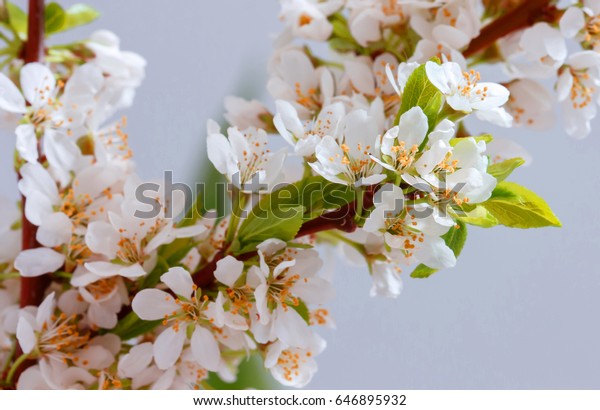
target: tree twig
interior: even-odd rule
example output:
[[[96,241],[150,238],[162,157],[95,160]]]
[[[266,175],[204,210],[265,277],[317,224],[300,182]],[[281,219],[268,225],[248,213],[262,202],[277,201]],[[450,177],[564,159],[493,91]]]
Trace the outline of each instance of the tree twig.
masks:
[[[302,225],[296,236],[298,238],[319,233],[324,231],[336,229],[347,233],[354,232],[358,227],[355,221],[356,209],[356,200],[341,207],[337,210],[326,213],[316,218],[306,222]],[[215,281],[214,273],[217,263],[226,256],[226,245],[223,249],[216,253],[212,260],[193,275],[194,283],[201,288],[205,288],[211,285]],[[363,200],[363,206],[366,210],[373,206],[374,194],[378,186],[373,186],[365,189]],[[237,256],[237,260],[246,260],[257,255],[256,250]]]
[[[44,13],[44,0],[29,0],[28,23],[28,36],[27,41],[24,46],[23,55],[26,64],[43,60],[44,48],[44,26],[45,22]],[[50,281],[49,275],[41,275],[43,276],[29,278],[21,277],[20,302],[20,307],[31,306],[39,306],[43,300],[45,291]],[[22,250],[34,249],[40,246],[36,239],[37,227],[30,222],[26,217],[25,212],[26,199],[23,195],[22,200]],[[20,375],[25,369],[34,363],[27,360],[18,364],[14,371],[14,380],[17,381]],[[17,348],[17,357],[23,352],[19,345]]]
[[[509,12],[492,22],[482,29],[478,37],[473,39],[463,54],[467,58],[472,56],[492,45],[501,38],[511,33],[532,25],[536,22],[546,19],[550,15],[554,15],[551,12],[550,0],[524,0],[521,4]]]
[[[24,53],[25,63],[37,62],[43,60],[44,46],[44,0],[29,0],[28,29],[28,37],[24,47]],[[38,305],[42,302],[45,289],[48,284],[49,277],[46,274],[40,277],[28,278],[21,278],[21,282],[20,303],[21,307],[32,305]],[[25,211],[26,198],[22,196],[22,249],[25,250],[40,247],[36,239],[37,227],[26,218]]]

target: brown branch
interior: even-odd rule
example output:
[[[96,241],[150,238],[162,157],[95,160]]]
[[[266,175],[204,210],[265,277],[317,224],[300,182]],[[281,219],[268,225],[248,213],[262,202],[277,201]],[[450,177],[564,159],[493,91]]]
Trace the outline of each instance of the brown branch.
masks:
[[[27,63],[42,61],[44,56],[44,27],[45,23],[44,12],[44,0],[29,0],[28,29],[28,34],[27,41],[24,46],[23,55],[26,64]],[[45,291],[50,282],[49,275],[28,278],[20,277],[20,307],[31,306],[39,306],[43,300]],[[36,239],[37,227],[26,218],[25,211],[26,198],[22,196],[22,250],[33,249],[40,246]],[[35,363],[33,360],[27,360],[17,370],[14,377],[15,383],[23,371]],[[17,345],[16,358],[22,354],[21,347]]]
[[[550,16],[554,19],[555,15],[554,8],[550,6],[551,0],[524,0],[519,6],[494,21],[482,29],[478,37],[474,38],[463,53],[467,58],[472,56],[494,44],[497,40],[509,34],[532,25],[538,21],[548,20]]]
[[[324,231],[336,229],[348,233],[354,232],[358,226],[355,220],[356,212],[356,202],[351,202],[334,211],[329,212],[309,221],[303,223],[295,238],[298,238],[319,233]],[[205,288],[211,285],[215,281],[214,273],[217,263],[227,255],[226,250],[226,245],[224,248],[217,252],[211,261],[193,275],[194,283],[201,288]],[[371,186],[365,192],[363,198],[363,208],[368,209],[373,206],[374,196],[377,186]],[[247,260],[257,255],[256,251],[252,251],[235,257],[239,260]]]
[[[226,254],[224,250],[219,250],[214,256],[212,260],[198,271],[193,274],[194,284],[200,288],[205,288],[212,284],[215,278],[214,276],[214,272],[216,269],[217,262],[225,257]]]
[[[44,46],[44,0],[29,0],[28,29],[28,37],[24,47],[24,53],[25,63],[29,63],[43,60]],[[44,275],[40,277],[28,278],[21,278],[21,291],[20,304],[22,307],[32,305],[38,305],[43,301],[44,292],[49,280],[48,276]],[[25,213],[25,208],[26,198],[22,196],[22,249],[25,250],[40,247],[36,239],[37,227],[27,220]]]
[[[44,36],[45,20],[44,13],[45,9],[44,0],[29,0],[28,21],[28,33],[27,40],[25,44],[24,55],[25,63],[41,61],[44,59]]]

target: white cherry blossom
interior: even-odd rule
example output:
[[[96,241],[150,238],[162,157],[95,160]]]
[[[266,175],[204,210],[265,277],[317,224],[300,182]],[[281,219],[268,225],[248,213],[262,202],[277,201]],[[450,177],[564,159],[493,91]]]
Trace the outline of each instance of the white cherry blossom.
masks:
[[[157,289],[146,289],[139,292],[133,300],[132,305],[134,311],[142,320],[154,320],[163,319],[166,327],[154,343],[153,352],[157,367],[164,370],[173,366],[180,356],[185,343],[188,339],[187,333],[190,328],[191,337],[189,341],[194,358],[198,364],[209,370],[215,371],[219,368],[220,354],[219,346],[212,329],[215,320],[214,309],[214,302],[210,302],[207,297],[201,295],[188,272],[181,268],[172,268],[161,276],[161,281],[178,296],[175,298],[168,293]]]
[[[316,146],[326,135],[337,138],[339,125],[345,114],[345,109],[342,103],[338,102],[324,107],[313,121],[301,121],[296,110],[293,105],[286,101],[278,100],[276,103],[277,109],[277,113],[274,118],[274,124],[280,134],[288,143],[294,147],[295,153],[303,157],[312,157],[315,153]]]
[[[280,252],[285,244],[265,242],[263,249],[259,249],[260,265],[251,267],[248,273],[248,282],[253,289],[256,302],[256,315],[251,315],[252,322],[252,330],[257,341],[263,343],[279,339],[287,345],[304,348],[309,345],[311,332],[307,323],[294,308],[298,306],[301,300],[308,304],[321,304],[327,302],[333,295],[331,283],[315,275],[322,263],[315,250],[292,251]]]
[[[373,185],[382,181],[386,177],[381,172],[381,166],[373,160],[371,156],[374,151],[376,141],[379,136],[376,120],[363,110],[357,110],[347,114],[343,121],[342,129],[336,141],[332,136],[325,136],[316,147],[316,157],[317,161],[309,163],[313,170],[332,182],[350,185],[363,186]]]
[[[257,175],[260,184],[269,184],[275,181],[282,167],[286,152],[282,150],[274,153],[267,147],[268,142],[266,132],[260,129],[252,128],[242,130],[232,127],[227,130],[227,137],[220,133],[220,129],[216,123],[210,121],[207,126],[208,130],[207,145],[208,156],[215,168],[240,188],[252,180],[253,176]]]
[[[438,64],[433,62],[427,62],[425,66],[428,77],[432,84],[442,92],[446,98],[446,102],[455,110],[466,113],[470,113],[474,110],[487,111],[499,108],[508,101],[509,95],[509,91],[503,86],[495,83],[487,82],[479,82],[480,78],[480,74],[473,70],[464,73],[459,64],[452,62],[447,62],[442,64]]]
[[[454,224],[449,217],[441,215],[429,206],[417,204],[413,205],[409,203],[404,207],[405,196],[402,189],[394,185],[388,184],[381,188],[380,201],[375,203],[375,207],[364,226],[365,231],[384,237],[386,242],[389,246],[402,252],[406,264],[417,262],[422,263],[432,268],[438,269],[453,267],[456,263],[456,259],[452,251],[440,236],[446,233]]]
[[[309,119],[324,105],[330,104],[334,94],[335,84],[333,75],[327,67],[315,67],[306,53],[296,48],[285,48],[276,52],[269,63],[269,72],[271,76],[267,84],[267,89],[274,99],[285,100],[293,104],[298,111],[301,119]]]
[[[293,35],[311,40],[324,41],[328,39],[332,32],[333,28],[327,17],[337,11],[343,4],[343,0],[328,0],[324,1],[310,0],[281,0],[281,7],[280,18],[291,30]]]
[[[600,84],[600,54],[590,50],[575,53],[569,56],[565,65],[561,68],[556,87],[557,96],[562,105],[565,118],[565,131],[574,138],[585,138],[591,131],[590,121],[598,114],[596,104],[600,103],[597,90]]]
[[[316,362],[314,357],[322,353],[326,346],[326,342],[316,334],[311,334],[310,343],[304,348],[286,346],[283,342],[278,341],[270,345],[267,350],[265,360],[265,366],[271,373],[276,380],[285,386],[301,388],[308,384],[318,369]]]

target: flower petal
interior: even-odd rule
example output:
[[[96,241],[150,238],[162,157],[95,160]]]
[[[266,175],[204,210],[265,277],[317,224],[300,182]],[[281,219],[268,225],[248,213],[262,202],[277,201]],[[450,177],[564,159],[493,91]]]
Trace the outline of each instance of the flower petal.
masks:
[[[242,273],[244,267],[244,263],[236,259],[232,256],[227,256],[217,262],[217,267],[214,273],[215,276],[218,281],[230,287],[234,287],[235,283],[238,279]]]
[[[139,263],[131,265],[122,265],[99,261],[97,262],[89,262],[85,264],[85,267],[93,273],[100,276],[104,277],[121,276],[129,278],[137,278],[146,275],[147,273]]]
[[[220,357],[220,352],[218,344],[213,334],[207,329],[197,325],[191,339],[191,348],[195,359],[201,366],[211,371],[217,371],[219,367]]]
[[[184,329],[180,329],[179,331],[175,331],[172,327],[169,327],[158,336],[154,344],[153,350],[155,362],[160,369],[165,370],[171,368],[178,360],[181,354],[186,337]]]
[[[21,84],[25,98],[29,101],[34,108],[38,108],[46,103],[47,99],[51,97],[56,85],[56,81],[54,76],[50,69],[43,64],[39,63],[28,63],[21,70],[20,76]]]
[[[24,97],[16,86],[7,76],[0,72],[0,109],[13,113],[26,113],[26,105]]]
[[[298,116],[296,109],[288,102],[284,100],[277,100],[276,105],[277,113],[274,120],[274,123],[278,131],[290,144],[294,145],[294,139],[290,137],[292,136],[300,140],[304,135],[304,128]]]
[[[149,366],[152,361],[153,355],[153,347],[152,343],[146,342],[133,347],[131,349],[128,354],[124,355],[119,361],[118,367],[119,373],[126,377],[131,378],[136,376]]]
[[[191,276],[189,272],[184,269],[180,267],[175,267],[170,269],[159,278],[164,283],[177,295],[182,296],[189,299],[194,291],[194,284]]]
[[[20,315],[18,323],[16,333],[17,339],[21,348],[26,355],[31,352],[35,346],[37,342],[33,325],[32,324],[32,319],[22,314]]]
[[[42,221],[36,234],[36,238],[40,244],[49,247],[54,247],[62,245],[66,243],[70,240],[73,226],[72,222],[67,215],[61,212],[57,212],[50,215]]]
[[[44,323],[49,323],[54,312],[56,304],[55,299],[55,294],[56,293],[52,292],[43,300],[38,309],[36,316],[36,321],[37,325],[41,328]]]
[[[585,24],[585,19],[584,12],[580,8],[574,7],[568,8],[560,19],[559,24],[561,32],[565,38],[572,38],[576,36],[578,32],[584,28]]]
[[[38,158],[38,143],[37,138],[35,132],[35,127],[31,124],[22,124],[17,127],[15,131],[16,135],[16,148],[19,154],[22,158],[28,162],[37,162]]]
[[[231,145],[225,136],[221,134],[210,134],[207,138],[207,153],[210,160],[219,172],[230,177],[232,173],[231,170],[237,168],[237,162],[232,150]]]
[[[398,126],[398,140],[405,142],[406,149],[410,149],[415,145],[419,146],[421,144],[427,133],[428,127],[428,121],[427,117],[419,106],[416,106],[404,113],[400,118]]]
[[[23,277],[35,277],[54,272],[60,268],[64,263],[65,259],[64,255],[48,248],[36,248],[22,251],[17,257],[14,264],[16,269],[17,269]]]
[[[172,296],[162,290],[154,289],[145,289],[137,293],[132,302],[132,309],[142,320],[154,320],[163,319],[166,315],[170,315],[174,312],[179,310],[179,307]]]
[[[308,347],[310,343],[312,334],[307,324],[301,316],[293,308],[278,306],[276,311],[277,315],[274,326],[278,338],[284,343],[289,346],[304,348]]]
[[[119,247],[118,243],[120,240],[120,236],[113,226],[107,222],[101,221],[95,221],[90,223],[89,223],[85,238],[86,244],[91,251],[105,256],[110,259],[115,259]]]

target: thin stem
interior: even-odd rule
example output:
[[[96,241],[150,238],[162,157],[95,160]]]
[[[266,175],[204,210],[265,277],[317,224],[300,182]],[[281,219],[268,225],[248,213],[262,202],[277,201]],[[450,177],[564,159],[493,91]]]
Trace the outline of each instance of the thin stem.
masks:
[[[12,381],[15,375],[19,370],[19,369],[24,362],[28,359],[29,355],[27,354],[22,354],[13,364],[8,373],[6,381],[8,385],[12,384]]]
[[[226,239],[228,244],[230,244],[233,242],[240,220],[240,216],[243,211],[245,204],[245,194],[241,192],[238,188],[234,187],[232,193],[232,209],[231,216],[229,222],[228,230]]]
[[[365,250],[363,245],[354,241],[339,233],[335,231],[324,231],[319,233],[319,237],[325,240],[333,243],[340,242],[344,243],[354,249],[362,255],[366,256]]]
[[[402,181],[402,174],[400,173],[398,173],[395,178],[394,184],[397,186],[400,186]]]
[[[306,162],[304,165],[303,179],[305,179],[310,177],[314,174],[312,174],[312,169]]]
[[[354,219],[356,223],[360,222],[362,218],[363,209],[364,189],[362,186],[357,188],[356,193],[357,193],[356,206],[355,216]]]
[[[7,21],[8,19],[8,12],[6,7],[5,0],[0,0],[0,21]]]
[[[0,371],[0,376],[2,376],[5,372],[12,360],[15,354],[17,349],[17,344],[15,340],[10,350],[7,358],[5,363]]]
[[[52,276],[58,278],[66,279],[68,280],[72,279],[73,275],[73,274],[62,271],[59,271],[52,273]]]

